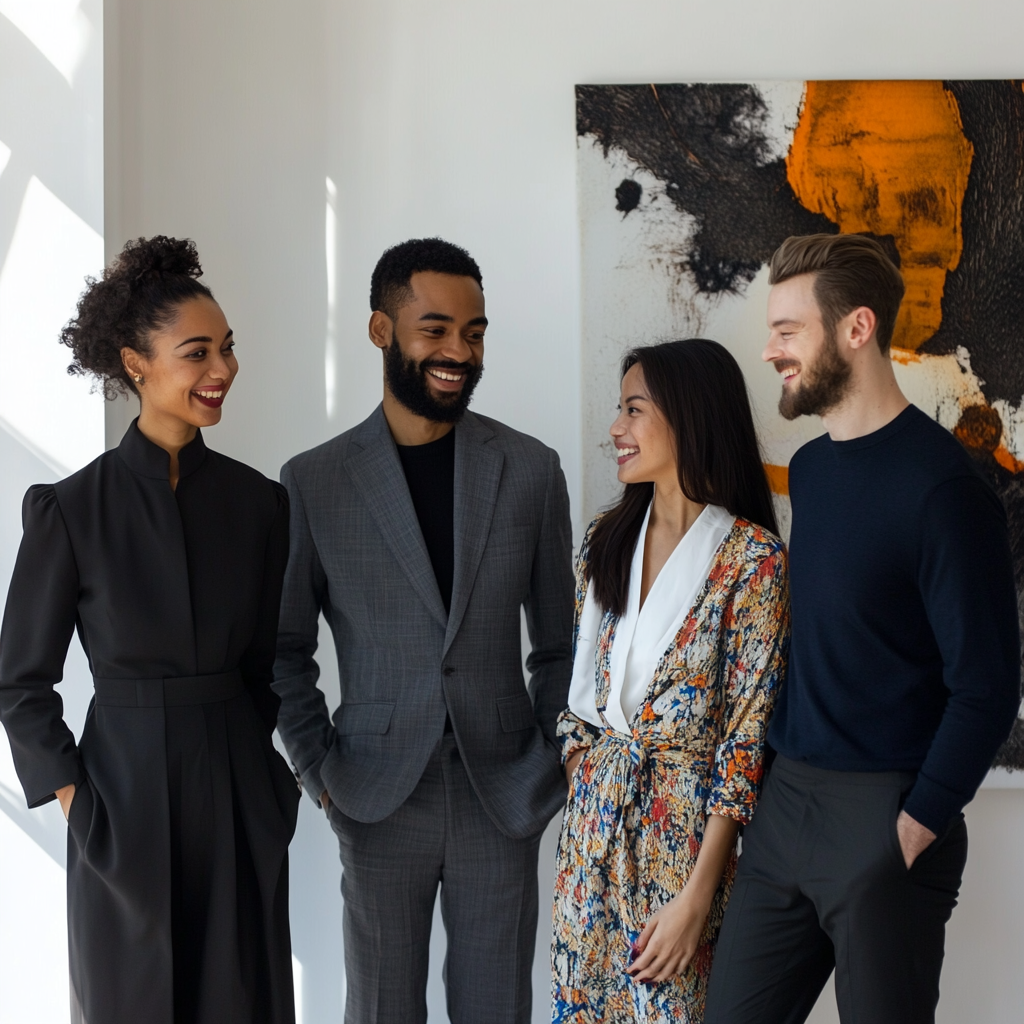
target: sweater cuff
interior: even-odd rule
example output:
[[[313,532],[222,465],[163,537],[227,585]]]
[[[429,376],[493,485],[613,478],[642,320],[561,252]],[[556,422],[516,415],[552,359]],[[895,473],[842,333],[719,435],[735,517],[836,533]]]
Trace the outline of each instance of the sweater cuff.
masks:
[[[943,835],[954,817],[960,813],[965,805],[972,799],[974,794],[967,795],[949,789],[920,773],[902,809],[912,818],[938,836]]]

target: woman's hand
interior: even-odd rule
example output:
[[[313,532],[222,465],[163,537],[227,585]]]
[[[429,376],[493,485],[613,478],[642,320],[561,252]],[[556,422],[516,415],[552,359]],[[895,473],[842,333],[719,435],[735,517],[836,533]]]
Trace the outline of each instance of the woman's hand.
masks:
[[[636,982],[662,982],[685,971],[696,951],[716,892],[721,882],[727,863],[735,848],[738,825],[737,821],[712,813],[706,821],[701,847],[693,870],[682,892],[652,915],[635,943],[636,958],[626,970]]]
[[[68,819],[71,806],[76,790],[75,784],[71,784],[55,791],[55,795],[60,804],[66,820]]]
[[[586,748],[580,748],[568,757],[565,764],[565,772],[568,784],[571,788],[575,772],[586,753]]]
[[[643,983],[663,982],[684,972],[697,950],[711,906],[711,901],[687,887],[682,892],[652,915],[635,944],[638,954],[627,971],[635,981]]]

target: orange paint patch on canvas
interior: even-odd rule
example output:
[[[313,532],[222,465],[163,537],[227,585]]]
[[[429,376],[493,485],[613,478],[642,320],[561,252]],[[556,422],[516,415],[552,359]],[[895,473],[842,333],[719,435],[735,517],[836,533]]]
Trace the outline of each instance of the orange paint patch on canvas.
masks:
[[[802,205],[831,219],[844,233],[868,232],[894,238],[907,291],[896,326],[892,345],[899,349],[915,351],[935,333],[941,322],[941,305],[946,273],[958,266],[963,246],[961,212],[974,150],[964,135],[957,100],[937,81],[820,81],[807,83],[805,101],[787,160],[787,177]]]
[[[890,351],[890,356],[893,361],[905,366],[922,362],[921,356],[917,352],[905,349],[901,349],[893,347]]]
[[[993,453],[993,456],[999,464],[1010,472],[1016,474],[1024,470],[1024,462],[1020,461],[1004,446],[1000,445]]]
[[[789,496],[788,467],[764,463],[764,468],[769,484],[771,491],[778,495],[785,496]]]

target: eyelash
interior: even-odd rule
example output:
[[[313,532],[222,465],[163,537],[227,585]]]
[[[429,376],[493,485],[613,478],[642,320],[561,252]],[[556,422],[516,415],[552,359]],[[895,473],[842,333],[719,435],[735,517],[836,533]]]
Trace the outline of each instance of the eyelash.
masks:
[[[199,361],[207,355],[207,348],[194,350],[184,358],[194,361]],[[236,343],[232,340],[222,349],[222,353],[227,354],[233,353]]]

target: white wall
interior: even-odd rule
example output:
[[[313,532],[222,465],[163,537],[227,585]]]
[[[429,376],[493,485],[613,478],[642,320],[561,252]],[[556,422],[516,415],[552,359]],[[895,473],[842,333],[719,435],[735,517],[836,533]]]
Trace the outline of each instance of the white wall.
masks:
[[[486,372],[475,407],[541,437],[562,453],[578,527],[592,510],[580,508],[579,265],[575,194],[574,83],[884,77],[1010,77],[1021,75],[1024,7],[1013,1],[867,0],[842,4],[820,0],[738,0],[731,4],[674,0],[516,0],[372,0],[175,0],[108,0],[107,251],[134,233],[189,234],[197,240],[212,285],[238,334],[242,373],[212,444],[273,474],[289,455],[358,422],[380,397],[379,358],[365,337],[369,273],[384,246],[414,235],[438,233],[468,247],[482,265],[490,320]],[[962,903],[952,925],[940,1021],[1017,1022],[1024,894],[1015,854],[1024,847],[1024,792],[984,792],[971,808],[972,852]],[[306,802],[293,852],[293,918],[297,956],[303,963],[305,1024],[339,1020],[340,964],[338,869],[332,839]],[[326,253],[327,177],[337,187],[333,338],[335,408],[327,413],[328,286]],[[435,963],[430,1019],[443,1020]],[[537,1021],[545,1019],[546,985],[539,985]],[[540,948],[536,977],[546,977],[546,949]],[[109,417],[111,440],[121,432],[116,412]]]
[[[0,595],[5,595],[21,537],[21,499],[32,483],[52,482],[96,457],[103,451],[104,412],[102,399],[90,394],[88,382],[66,375],[70,352],[56,343],[61,327],[72,314],[85,275],[101,271],[103,263],[102,0],[0,0]],[[66,1024],[69,1017],[65,899],[66,824],[57,802],[29,812],[14,766],[6,733],[0,728],[0,1024]],[[62,691],[67,721],[77,731],[81,726],[92,687],[83,652],[75,640],[68,659]]]

